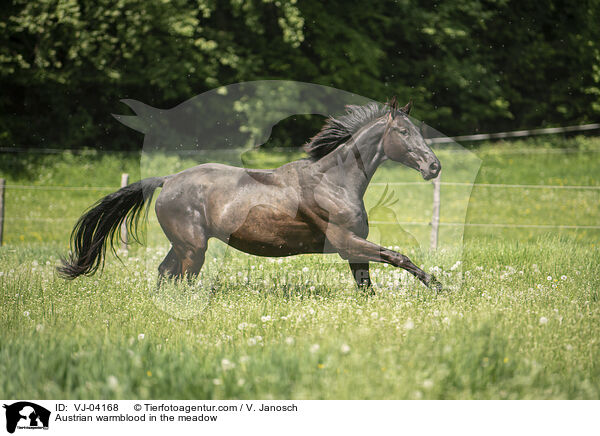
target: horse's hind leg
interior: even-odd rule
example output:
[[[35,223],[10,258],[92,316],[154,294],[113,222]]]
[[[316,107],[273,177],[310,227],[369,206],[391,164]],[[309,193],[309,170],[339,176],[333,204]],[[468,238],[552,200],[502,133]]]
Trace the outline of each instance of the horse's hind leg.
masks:
[[[177,256],[173,248],[172,247],[160,265],[158,269],[159,273],[157,285],[159,289],[164,279],[179,278],[181,274],[181,267],[182,267],[180,259]]]
[[[178,191],[174,193],[163,190],[157,199],[155,209],[159,222],[165,234],[172,244],[172,248],[159,269],[159,274],[163,274],[163,269],[176,280],[186,278],[191,282],[198,274],[203,265],[207,247],[208,233],[206,229],[206,221],[200,210],[191,208],[190,203],[192,199]]]
[[[198,275],[203,265],[207,246],[205,242],[193,247],[179,247],[173,246],[158,268],[159,273],[157,286],[159,289],[164,279],[171,279],[178,281],[185,277],[191,284]]]
[[[198,240],[195,240],[193,246],[189,246],[183,251],[181,265],[182,263],[181,272],[181,276],[187,278],[190,283],[197,277],[205,261],[205,255],[207,248],[207,241],[205,237],[203,237]]]

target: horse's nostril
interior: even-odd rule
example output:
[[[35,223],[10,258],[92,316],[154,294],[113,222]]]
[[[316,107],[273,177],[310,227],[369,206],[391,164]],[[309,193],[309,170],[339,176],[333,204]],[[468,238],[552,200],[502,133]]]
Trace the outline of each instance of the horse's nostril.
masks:
[[[439,163],[435,162],[434,162],[430,164],[430,171],[435,172],[439,170],[440,168],[440,167]]]

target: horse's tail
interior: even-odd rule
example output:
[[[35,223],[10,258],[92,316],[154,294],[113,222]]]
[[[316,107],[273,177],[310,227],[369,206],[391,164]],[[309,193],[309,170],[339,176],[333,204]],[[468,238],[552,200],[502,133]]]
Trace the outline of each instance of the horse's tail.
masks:
[[[115,237],[122,223],[125,222],[131,235],[136,242],[140,242],[137,231],[139,220],[143,210],[146,218],[154,191],[164,183],[166,177],[152,177],[129,185],[101,199],[80,217],[71,234],[71,252],[68,257],[62,259],[62,265],[56,268],[60,275],[67,279],[73,279],[81,275],[92,275],[103,265],[107,246],[111,245],[111,250],[116,254],[114,243]]]

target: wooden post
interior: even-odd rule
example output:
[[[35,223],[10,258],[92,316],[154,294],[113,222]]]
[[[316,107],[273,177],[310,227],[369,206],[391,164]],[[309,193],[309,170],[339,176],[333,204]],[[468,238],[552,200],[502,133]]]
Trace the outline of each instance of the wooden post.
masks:
[[[5,179],[1,178],[0,179],[0,246],[2,246],[3,242],[3,234],[4,214],[4,199],[5,183]]]
[[[437,250],[439,234],[440,209],[441,195],[441,187],[440,183],[441,175],[441,171],[440,174],[432,181],[433,185],[433,200],[432,217],[431,226],[432,224],[430,239],[430,249],[433,251]]]
[[[120,233],[121,239],[121,249],[125,252],[129,251],[128,250],[128,238],[127,223],[125,219],[121,225]],[[127,173],[123,173],[121,179],[121,187],[125,187],[129,184],[128,182],[129,176]]]

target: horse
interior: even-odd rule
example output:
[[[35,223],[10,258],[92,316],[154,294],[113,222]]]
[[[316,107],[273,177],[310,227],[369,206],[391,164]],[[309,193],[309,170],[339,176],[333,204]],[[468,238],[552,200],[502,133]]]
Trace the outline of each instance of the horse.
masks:
[[[104,263],[107,245],[115,252],[114,241],[123,222],[128,226],[135,240],[140,216],[147,214],[154,191],[162,187],[155,204],[155,211],[161,227],[171,244],[170,250],[158,268],[158,284],[165,278],[194,280],[203,266],[209,238],[216,238],[241,251],[257,256],[278,257],[314,253],[338,253],[348,264],[358,287],[373,293],[368,262],[383,262],[406,270],[430,288],[441,291],[441,284],[434,276],[417,267],[407,256],[366,240],[369,228],[363,197],[369,183],[377,168],[388,159],[401,163],[419,172],[425,180],[436,178],[442,168],[440,162],[409,117],[413,100],[401,108],[395,97],[384,104],[373,102],[361,106],[347,105],[345,114],[327,119],[321,130],[303,146],[309,157],[294,161],[275,169],[248,169],[214,163],[202,164],[168,176],[147,178],[122,188],[100,200],[79,218],[71,234],[71,252],[57,268],[65,279],[94,274]]]

